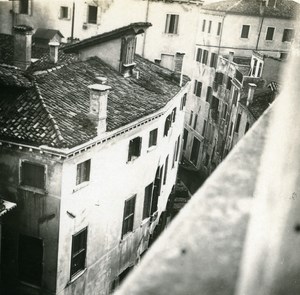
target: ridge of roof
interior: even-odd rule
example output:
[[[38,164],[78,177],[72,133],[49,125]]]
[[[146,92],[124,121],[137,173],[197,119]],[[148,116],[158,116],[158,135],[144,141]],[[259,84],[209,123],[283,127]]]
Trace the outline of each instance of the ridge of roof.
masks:
[[[67,44],[63,49],[64,52],[67,53],[77,52],[79,49],[111,40],[119,37],[124,35],[125,33],[132,32],[135,34],[138,34],[144,32],[148,27],[152,26],[152,24],[148,22],[135,22],[137,23],[132,23],[126,26],[112,30],[113,31],[106,32],[83,40],[76,43],[71,44]]]
[[[62,147],[66,146],[66,142],[63,137],[58,125],[55,119],[50,112],[47,107],[45,101],[43,97],[36,81],[34,77],[34,79],[33,84],[38,98],[40,99],[41,105],[44,109],[47,114],[48,114],[48,118],[50,121],[54,129],[58,139],[60,142]]]
[[[37,38],[42,39],[48,39],[53,38],[57,33],[61,38],[65,38],[64,37],[60,31],[56,29],[38,28],[37,29],[33,35],[32,37],[33,39]]]

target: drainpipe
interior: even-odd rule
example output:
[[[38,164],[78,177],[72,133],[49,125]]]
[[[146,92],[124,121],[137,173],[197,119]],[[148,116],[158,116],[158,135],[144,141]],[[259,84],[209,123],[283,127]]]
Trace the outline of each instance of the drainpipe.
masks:
[[[266,1],[262,1],[262,3],[260,5],[260,14],[262,18],[261,19],[259,31],[256,45],[256,50],[258,50],[258,47],[260,39],[262,28],[264,20],[264,14],[266,3]]]
[[[146,40],[147,30],[145,30],[144,35],[143,44],[142,51],[142,55],[144,58],[145,48]],[[146,13],[145,22],[148,22],[149,12],[149,10],[150,0],[147,0]]]
[[[75,12],[75,1],[73,1],[72,17],[71,32],[71,43],[73,43],[74,39],[74,28]]]
[[[226,13],[223,17],[222,22],[220,35],[219,39],[218,50],[218,55],[219,57],[221,44],[223,33],[224,22],[226,15]]]

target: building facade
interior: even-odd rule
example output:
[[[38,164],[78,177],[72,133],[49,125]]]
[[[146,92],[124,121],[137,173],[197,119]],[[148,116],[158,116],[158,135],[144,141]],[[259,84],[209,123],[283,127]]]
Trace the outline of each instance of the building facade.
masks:
[[[262,64],[254,59],[250,62],[253,51],[258,51],[269,58],[264,69],[264,76],[269,75],[268,80],[278,82],[280,73],[273,69],[272,58],[277,59],[285,60],[289,51],[295,32],[294,21],[293,17],[299,5],[292,1],[242,1],[228,0],[202,6],[194,55],[192,82],[194,84],[190,91],[187,108],[187,112],[184,135],[184,156],[193,167],[208,173],[220,162],[222,156],[216,154],[216,150],[223,150],[227,135],[224,131],[226,118],[230,111],[229,102],[233,78],[241,79],[242,76],[252,76],[251,67],[256,69],[256,74],[262,70]],[[225,76],[221,75],[216,69],[220,66],[224,68],[221,63],[225,61],[222,56],[235,56],[239,70]],[[218,158],[212,163],[211,158]],[[248,61],[242,59],[247,56]],[[230,67],[228,62],[226,67]],[[222,140],[217,140],[221,136]]]
[[[24,70],[11,65],[1,65],[1,87],[5,95],[1,101],[1,147],[0,160],[6,178],[1,187],[1,193],[7,192],[8,201],[14,201],[18,206],[13,217],[6,220],[4,227],[11,230],[5,231],[6,254],[3,263],[3,280],[5,284],[1,293],[17,292],[29,294],[109,294],[114,290],[147,249],[149,244],[168,221],[168,200],[176,180],[177,170],[181,147],[186,95],[189,85],[187,77],[178,75],[135,54],[136,35],[144,33],[150,23],[136,23],[107,33],[98,35],[64,47],[64,51],[59,50],[56,43],[50,45],[50,53],[32,64],[23,61]],[[15,44],[26,51],[29,47],[23,45],[30,41],[32,28],[25,26],[15,26]]]

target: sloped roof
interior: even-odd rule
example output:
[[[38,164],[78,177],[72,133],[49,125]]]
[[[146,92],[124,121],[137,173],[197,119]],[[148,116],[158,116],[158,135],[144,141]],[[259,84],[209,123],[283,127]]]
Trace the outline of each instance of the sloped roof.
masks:
[[[236,14],[245,15],[260,16],[260,5],[261,1],[253,0],[224,0],[226,1],[221,1],[209,4],[203,5],[202,8],[204,12],[209,10],[210,11],[217,11],[224,12],[227,14]],[[285,18],[289,19],[296,16],[297,9],[299,9],[299,4],[291,0],[277,0],[276,8],[270,7],[265,7],[264,14],[265,17]]]
[[[96,129],[88,118],[89,108],[89,91],[88,86],[95,83],[95,76],[104,76],[108,79],[107,84],[112,86],[108,100],[107,130],[111,131],[157,111],[166,105],[179,91],[179,75],[175,76],[172,72],[136,55],[135,60],[137,64],[136,69],[141,72],[138,80],[135,76],[125,78],[118,72],[113,69],[98,58],[94,57],[86,61],[75,61],[41,73],[35,76],[31,88],[26,90],[20,95],[12,98],[8,96],[0,99],[0,137],[4,139],[37,145],[47,145],[57,147],[72,147],[85,142],[97,136]],[[188,77],[184,77],[184,84],[188,81]]]
[[[66,45],[64,49],[65,52],[68,53],[72,52],[76,52],[80,49],[85,48],[87,47],[114,39],[115,39],[126,34],[132,33],[137,34],[143,33],[148,27],[152,26],[152,24],[147,22],[137,22],[111,31],[88,38],[76,43]]]
[[[34,34],[33,34],[32,38],[35,39],[35,38],[42,39],[50,40],[51,39],[57,34],[62,38],[65,38],[59,30],[51,29],[42,28],[38,28]]]

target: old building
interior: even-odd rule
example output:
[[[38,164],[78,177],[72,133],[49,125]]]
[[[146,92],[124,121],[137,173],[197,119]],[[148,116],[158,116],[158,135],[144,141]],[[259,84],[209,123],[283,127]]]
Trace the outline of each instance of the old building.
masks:
[[[140,35],[137,40],[137,52],[147,59],[158,62],[163,66],[175,71],[176,58],[182,59],[182,54],[185,53],[185,61],[184,72],[190,74],[190,67],[194,54],[194,47],[199,14],[203,1],[199,0],[176,0],[172,1],[134,0],[92,0],[84,1],[78,0],[74,1],[60,0],[47,1],[41,0],[19,0],[17,1],[0,1],[0,7],[1,33],[12,34],[12,28],[14,25],[23,24],[29,25],[35,28],[42,28],[50,30],[59,30],[64,37],[63,41],[66,42],[73,38],[84,39],[91,36],[109,31],[117,27],[121,27],[129,23],[142,21],[151,22],[153,26],[143,34]]]
[[[264,68],[264,77],[270,81],[278,81],[280,72],[273,69],[275,58],[285,60],[294,37],[294,15],[300,4],[293,1],[280,0],[276,1],[248,1],[227,0],[204,5],[201,11],[194,57],[192,81],[193,85],[188,96],[187,113],[184,136],[184,157],[197,169],[203,169],[208,173],[210,160],[215,151],[224,148],[224,142],[217,139],[219,133],[223,133],[224,124],[218,125],[219,116],[223,116],[224,121],[230,109],[228,104],[219,103],[221,90],[224,98],[229,95],[233,78],[239,79],[243,76],[254,76],[249,74],[250,61],[253,51],[258,51],[269,58]],[[232,76],[223,80],[223,76],[216,72],[220,62],[225,61],[221,56],[235,55],[235,60],[239,57],[248,57],[248,62],[240,58],[237,64],[237,77]],[[263,63],[254,58],[251,65],[255,70],[255,75],[261,75]],[[217,87],[225,82],[223,87]]]
[[[32,29],[24,25],[15,26],[15,52],[23,52],[22,59],[6,55],[6,64],[0,67],[1,98],[0,103],[0,138],[1,144],[0,161],[4,177],[1,181],[0,193],[6,192],[7,200],[17,204],[16,210],[5,222],[5,242],[9,244],[4,255],[3,280],[6,284],[4,291],[32,294],[107,294],[113,290],[137,262],[148,246],[149,241],[162,229],[168,218],[167,203],[175,181],[182,140],[181,136],[184,120],[185,101],[189,83],[186,77],[163,68],[135,54],[136,35],[144,33],[150,23],[135,23],[118,29],[86,39],[59,49],[56,42],[49,43],[49,53],[31,64],[30,46],[25,46],[31,39]]]

